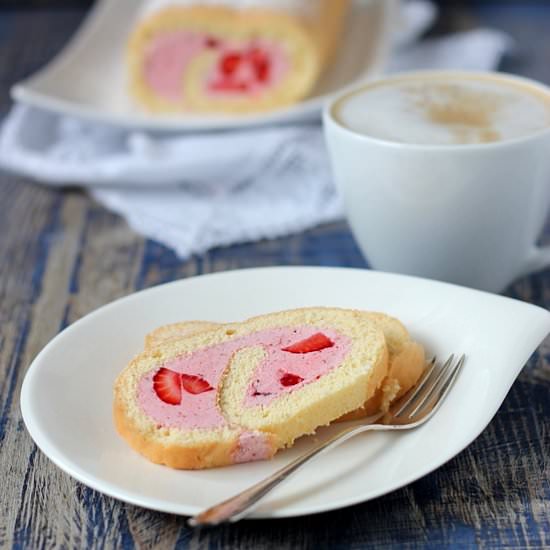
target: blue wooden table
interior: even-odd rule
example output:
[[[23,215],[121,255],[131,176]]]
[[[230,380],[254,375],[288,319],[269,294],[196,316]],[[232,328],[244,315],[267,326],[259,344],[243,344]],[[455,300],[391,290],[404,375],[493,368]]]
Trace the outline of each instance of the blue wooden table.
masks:
[[[78,483],[56,468],[36,447],[24,429],[19,408],[19,393],[24,374],[35,355],[60,330],[100,305],[139,289],[202,273],[255,266],[282,265],[366,266],[344,222],[328,225],[290,237],[214,250],[183,263],[169,250],[132,232],[121,219],[105,210],[77,189],[51,190],[11,174],[0,174],[0,517],[0,548],[114,548],[301,548],[472,547],[535,548],[550,547],[550,340],[546,340],[523,370],[493,421],[472,445],[440,469],[405,488],[366,503],[333,512],[295,519],[250,521],[203,532],[189,530],[179,517],[154,512],[116,501]],[[0,11],[0,112],[5,113],[9,106],[8,86],[34,71],[57,52],[80,21],[84,10]],[[454,7],[439,29],[460,28],[481,24],[503,28],[517,38],[518,49],[504,61],[502,68],[550,83],[550,7],[549,3],[493,2],[471,12]],[[506,291],[507,295],[550,308],[550,270],[519,280]],[[550,230],[542,238],[550,240]]]

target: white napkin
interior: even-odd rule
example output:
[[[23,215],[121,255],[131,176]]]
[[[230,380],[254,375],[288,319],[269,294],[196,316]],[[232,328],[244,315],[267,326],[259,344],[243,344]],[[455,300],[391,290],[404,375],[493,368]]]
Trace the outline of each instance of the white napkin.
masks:
[[[201,253],[212,247],[286,235],[341,218],[344,212],[332,180],[320,124],[259,128],[230,132],[156,136],[85,121],[17,104],[5,119],[0,135],[0,166],[26,175],[49,185],[81,185],[87,187],[97,200],[124,217],[135,231],[173,248],[182,259],[194,253]],[[510,38],[496,30],[481,29],[411,44],[411,40],[422,31],[435,15],[431,2],[416,0],[405,4],[404,16],[406,23],[398,36],[388,71],[428,68],[492,69],[511,46]]]

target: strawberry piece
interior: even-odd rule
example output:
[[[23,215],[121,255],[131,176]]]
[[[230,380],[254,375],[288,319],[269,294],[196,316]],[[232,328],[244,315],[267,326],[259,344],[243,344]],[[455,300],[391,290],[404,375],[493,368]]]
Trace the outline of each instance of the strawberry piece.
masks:
[[[220,43],[216,38],[212,37],[207,37],[205,40],[205,44],[207,48],[215,48],[219,47]]]
[[[314,334],[308,338],[297,342],[283,349],[282,351],[301,354],[319,351],[326,348],[332,347],[335,344],[326,336],[320,332]]]
[[[183,389],[192,394],[199,394],[204,392],[213,390],[213,388],[205,379],[195,375],[181,374],[181,378]]]
[[[280,383],[285,387],[293,386],[303,381],[304,379],[298,375],[290,373],[285,373],[280,379]]]
[[[153,379],[153,388],[157,396],[164,402],[171,405],[177,405],[181,403],[182,392],[181,387],[181,374],[166,368],[160,368],[154,376]]]
[[[237,69],[242,60],[242,55],[238,53],[226,53],[220,60],[220,68],[221,72],[225,75],[230,75],[234,73]]]
[[[257,80],[261,82],[265,82],[269,79],[270,73],[270,65],[268,61],[266,61],[261,64],[259,64],[255,65],[255,69]]]
[[[268,57],[265,52],[259,48],[255,47],[248,51],[247,58],[251,62],[254,69],[257,80],[261,82],[265,82],[269,78],[270,68],[270,62]]]

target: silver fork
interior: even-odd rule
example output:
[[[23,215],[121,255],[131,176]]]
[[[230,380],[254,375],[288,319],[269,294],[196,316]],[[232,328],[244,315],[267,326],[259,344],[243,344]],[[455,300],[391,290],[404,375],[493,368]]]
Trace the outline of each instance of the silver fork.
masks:
[[[464,354],[456,361],[453,354],[440,366],[434,357],[418,383],[400,399],[391,406],[388,412],[369,417],[360,424],[346,428],[328,440],[310,450],[270,476],[238,494],[188,519],[189,526],[212,526],[227,522],[235,522],[249,514],[265,495],[286,480],[299,469],[312,459],[329,450],[334,448],[354,436],[367,431],[404,430],[415,428],[427,422],[436,412],[451,388],[465,360]]]

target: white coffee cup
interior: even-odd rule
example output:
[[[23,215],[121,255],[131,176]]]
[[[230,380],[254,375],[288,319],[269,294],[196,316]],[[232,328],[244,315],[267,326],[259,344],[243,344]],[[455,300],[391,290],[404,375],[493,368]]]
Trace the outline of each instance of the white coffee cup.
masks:
[[[501,292],[516,278],[550,265],[550,247],[536,247],[537,238],[544,226],[550,203],[550,126],[523,137],[487,143],[444,145],[426,145],[385,140],[349,128],[335,115],[335,108],[350,97],[381,82],[377,80],[342,94],[327,105],[324,112],[324,128],[336,182],[342,194],[351,229],[363,253],[374,269],[437,279],[493,292]],[[438,76],[453,78],[489,77],[497,83],[512,83],[528,87],[550,103],[550,88],[533,81],[500,73],[444,72],[425,71],[392,76],[381,80]],[[397,126],[400,117],[387,113]]]

